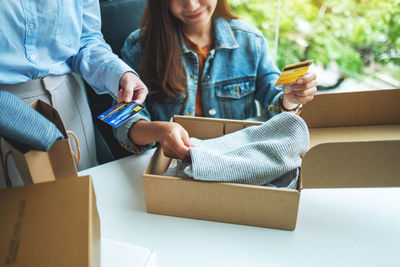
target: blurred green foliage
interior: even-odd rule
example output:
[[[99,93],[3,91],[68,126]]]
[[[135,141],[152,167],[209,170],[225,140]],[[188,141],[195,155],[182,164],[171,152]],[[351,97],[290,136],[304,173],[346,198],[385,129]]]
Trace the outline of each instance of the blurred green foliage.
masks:
[[[400,0],[281,0],[279,39],[279,46],[277,60],[278,67],[282,69],[284,65],[307,59],[313,59],[315,63],[320,63],[326,67],[331,61],[335,61],[338,65],[343,76],[354,76],[362,73],[366,70],[382,69],[389,70],[394,78],[400,81]],[[260,29],[268,40],[272,56],[275,49],[274,40],[277,14],[278,0],[228,0],[235,14],[249,23]]]

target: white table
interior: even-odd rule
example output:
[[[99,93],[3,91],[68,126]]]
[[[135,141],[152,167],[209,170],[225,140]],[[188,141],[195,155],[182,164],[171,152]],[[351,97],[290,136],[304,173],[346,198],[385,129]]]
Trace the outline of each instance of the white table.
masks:
[[[101,222],[101,231],[102,237],[152,249],[157,253],[159,267],[185,267],[242,266],[246,267],[265,266],[380,266],[400,266],[400,188],[344,189],[308,189],[302,191],[297,226],[295,232],[214,222],[150,214],[146,212],[141,176],[154,150],[139,156],[132,156],[80,172],[79,175],[91,174],[93,178]]]

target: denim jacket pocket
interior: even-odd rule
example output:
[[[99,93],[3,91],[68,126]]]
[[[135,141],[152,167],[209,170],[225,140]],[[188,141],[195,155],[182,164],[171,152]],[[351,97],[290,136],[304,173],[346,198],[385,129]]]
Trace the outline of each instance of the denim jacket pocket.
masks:
[[[250,78],[246,80],[233,81],[229,81],[229,83],[223,83],[215,87],[215,91],[221,110],[221,114],[223,118],[234,119],[244,119],[251,116],[253,111],[252,106],[254,103],[255,81],[253,78]]]
[[[244,80],[246,81],[235,82],[227,84],[221,84],[220,86],[216,86],[216,93],[217,97],[229,98],[234,99],[240,99],[247,95],[252,94],[255,90],[255,80]]]

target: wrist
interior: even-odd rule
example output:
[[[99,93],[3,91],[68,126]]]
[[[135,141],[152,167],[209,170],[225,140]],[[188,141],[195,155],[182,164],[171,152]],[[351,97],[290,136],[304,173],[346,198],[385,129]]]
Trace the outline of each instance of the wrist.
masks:
[[[154,138],[156,142],[162,143],[163,141],[163,139],[166,135],[166,130],[168,126],[168,122],[160,121],[156,121],[152,122],[153,126],[152,130],[154,134]]]
[[[129,79],[129,77],[132,77],[137,76],[131,71],[127,71],[125,72],[121,75],[120,80],[119,82],[120,86],[125,82],[125,80]]]
[[[137,145],[145,145],[150,144],[154,142],[158,142],[161,135],[160,136],[160,131],[161,131],[159,127],[158,122],[154,122],[145,120],[139,120],[132,125],[129,131],[129,136],[132,142]]]
[[[286,104],[287,102],[283,96],[284,95],[281,95],[278,100],[279,106],[281,110],[281,112],[292,112],[297,115],[300,115],[302,110],[303,106],[302,104],[291,104],[293,103]]]
[[[296,112],[301,109],[302,105],[300,104],[294,104],[287,101],[283,94],[279,97],[278,101],[279,105],[279,106],[281,109],[281,111],[292,112]]]

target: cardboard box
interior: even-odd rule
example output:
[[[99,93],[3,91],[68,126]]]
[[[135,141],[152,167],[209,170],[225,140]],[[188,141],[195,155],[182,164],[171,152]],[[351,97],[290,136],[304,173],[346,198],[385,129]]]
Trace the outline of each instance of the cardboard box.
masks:
[[[400,90],[389,90],[317,95],[314,100],[305,106],[302,115],[309,127],[311,147],[303,158],[299,186],[298,190],[293,190],[229,183],[206,182],[165,176],[162,175],[169,165],[171,159],[164,156],[160,148],[157,149],[143,175],[143,182],[147,211],[152,213],[224,222],[257,226],[288,230],[295,230],[300,196],[302,188],[342,188],[365,187],[389,187],[400,186]],[[259,123],[255,122],[177,116],[172,119],[181,125],[188,131],[190,136],[202,139],[214,138]]]
[[[96,200],[92,182],[90,176],[60,179],[60,180],[0,190],[0,266],[41,267],[45,266],[72,267],[100,266],[100,224],[96,204]]]

